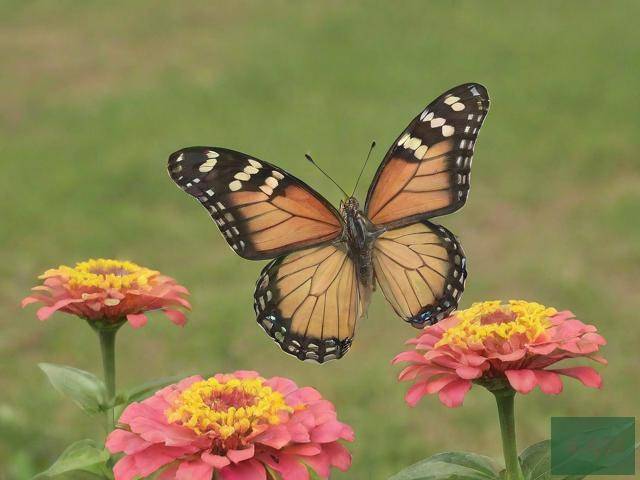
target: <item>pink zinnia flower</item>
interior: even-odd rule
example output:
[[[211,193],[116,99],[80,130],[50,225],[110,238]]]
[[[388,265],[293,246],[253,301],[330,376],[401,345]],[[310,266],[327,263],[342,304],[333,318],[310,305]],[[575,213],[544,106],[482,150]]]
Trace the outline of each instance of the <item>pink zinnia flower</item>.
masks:
[[[179,308],[191,309],[186,297],[189,293],[187,289],[179,284],[172,278],[130,262],[106,259],[91,259],[77,264],[73,268],[66,266],[48,270],[38,278],[45,280],[43,284],[32,288],[36,292],[22,300],[22,307],[37,302],[44,304],[37,312],[39,320],[45,320],[58,310],[92,321],[99,321],[109,324],[127,320],[134,327],[141,327],[147,323],[146,311],[161,310],[177,325],[184,325],[186,318]]]
[[[574,377],[588,387],[601,388],[601,376],[592,367],[578,366],[563,368],[548,368],[564,359],[586,357],[606,365],[606,360],[596,354],[606,342],[593,325],[585,325],[569,311],[560,311],[535,303],[511,300],[507,306],[498,301],[475,303],[469,309],[456,312],[436,325],[426,328],[418,337],[407,342],[416,347],[397,355],[393,361],[410,363],[399,375],[399,381],[414,381],[404,400],[413,407],[424,395],[438,393],[442,403],[449,407],[459,407],[474,382],[491,388],[506,385],[525,395],[538,386],[544,394],[559,394],[563,387],[560,375]]]
[[[192,376],[159,391],[147,400],[128,405],[119,420],[119,427],[109,435],[105,446],[113,453],[124,452],[125,456],[114,466],[115,480],[130,480],[137,476],[145,477],[162,468],[158,479],[209,480],[213,477],[225,480],[264,480],[272,478],[287,480],[308,480],[310,467],[322,478],[327,478],[332,466],[346,471],[351,465],[351,456],[340,440],[352,441],[354,436],[351,427],[338,421],[333,405],[312,388],[300,388],[290,379],[275,377],[267,380],[250,371],[239,371],[232,374],[219,374],[206,380],[199,376]]]

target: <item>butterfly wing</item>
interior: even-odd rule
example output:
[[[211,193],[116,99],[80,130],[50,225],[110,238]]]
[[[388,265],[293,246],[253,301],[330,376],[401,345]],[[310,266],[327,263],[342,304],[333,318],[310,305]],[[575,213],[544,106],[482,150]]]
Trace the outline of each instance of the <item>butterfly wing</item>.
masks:
[[[254,298],[254,304],[258,322],[263,328],[280,346],[284,351],[302,360],[310,359],[321,363],[328,360],[342,357],[350,347],[357,319],[364,313],[364,302],[360,296],[363,292],[357,276],[356,268],[343,243],[306,249],[276,259],[264,268],[257,282]]]
[[[489,108],[489,98],[486,90],[482,85],[471,83],[458,86],[444,93],[426,107],[424,111],[414,119],[396,140],[381,163],[367,196],[365,212],[374,224],[387,226],[391,228],[409,224],[428,218],[453,212],[463,206],[467,197],[473,151],[479,130]]]
[[[464,252],[454,235],[444,227],[425,221],[385,232],[374,243],[372,258],[376,278],[386,298],[399,316],[418,328],[436,323],[457,308],[458,301],[463,291],[466,274]]]
[[[177,151],[169,157],[168,170],[171,177],[178,186],[198,200],[207,210],[234,251],[244,258],[255,260],[275,257],[298,249],[331,241],[340,235],[342,226],[339,214],[331,204],[303,182],[274,165],[236,151],[215,147],[191,147]]]

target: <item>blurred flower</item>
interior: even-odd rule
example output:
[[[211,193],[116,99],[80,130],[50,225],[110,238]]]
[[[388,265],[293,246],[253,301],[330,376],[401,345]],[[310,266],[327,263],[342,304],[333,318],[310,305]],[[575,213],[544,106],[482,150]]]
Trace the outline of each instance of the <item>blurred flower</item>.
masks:
[[[184,325],[186,318],[179,308],[191,309],[186,297],[189,293],[187,289],[179,284],[172,278],[130,262],[106,259],[92,259],[77,264],[72,268],[64,265],[47,271],[38,278],[45,280],[42,285],[33,288],[34,293],[22,300],[22,307],[37,302],[45,305],[36,312],[39,320],[45,320],[55,312],[60,311],[78,316],[88,320],[109,323],[118,323],[126,318],[133,327],[141,327],[147,323],[146,311],[161,310],[177,325]]]
[[[393,362],[406,362],[410,364],[399,374],[399,381],[415,381],[404,399],[413,407],[424,395],[438,393],[442,403],[449,407],[459,407],[474,382],[491,388],[492,384],[509,386],[521,393],[528,393],[537,386],[546,394],[559,394],[563,387],[560,375],[574,377],[588,387],[601,388],[601,377],[593,368],[584,366],[550,369],[550,366],[564,359],[586,357],[606,365],[606,360],[595,354],[606,342],[593,325],[584,324],[568,311],[558,312],[537,303],[511,300],[507,306],[497,301],[474,303],[469,309],[456,312],[436,325],[426,328],[418,337],[407,342],[415,347],[396,356]]]
[[[219,374],[206,380],[199,376],[192,376],[159,391],[153,396],[139,403],[133,403],[126,408],[119,420],[119,427],[109,435],[105,446],[113,453],[124,452],[125,456],[114,466],[115,480],[130,480],[137,476],[145,477],[163,467],[159,479],[210,480],[215,472],[224,480],[264,480],[272,477],[266,471],[275,472],[284,480],[306,480],[310,477],[307,467],[313,468],[321,478],[328,478],[331,466],[347,471],[351,463],[351,456],[339,440],[353,441],[353,431],[349,426],[338,421],[333,405],[312,388],[299,388],[292,380],[276,377],[267,380],[250,371],[239,371],[232,374]]]

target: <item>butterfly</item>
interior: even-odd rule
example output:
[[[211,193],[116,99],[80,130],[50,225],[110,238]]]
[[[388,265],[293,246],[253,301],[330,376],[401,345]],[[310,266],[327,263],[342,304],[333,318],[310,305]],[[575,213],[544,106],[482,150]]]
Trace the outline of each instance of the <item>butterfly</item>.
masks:
[[[417,115],[392,144],[378,168],[362,209],[354,196],[348,196],[337,209],[304,182],[276,166],[250,155],[219,147],[188,147],[171,154],[168,161],[168,172],[175,183],[204,206],[230,246],[241,257],[251,260],[273,259],[262,270],[255,287],[254,306],[258,322],[284,351],[302,360],[325,361],[342,357],[350,348],[357,322],[366,312],[371,293],[377,283],[398,316],[418,328],[438,322],[457,308],[467,275],[465,255],[456,237],[446,228],[431,222],[431,218],[455,212],[464,205],[468,195],[471,162],[478,133],[490,107],[487,89],[478,83],[467,83],[451,89],[439,96]]]

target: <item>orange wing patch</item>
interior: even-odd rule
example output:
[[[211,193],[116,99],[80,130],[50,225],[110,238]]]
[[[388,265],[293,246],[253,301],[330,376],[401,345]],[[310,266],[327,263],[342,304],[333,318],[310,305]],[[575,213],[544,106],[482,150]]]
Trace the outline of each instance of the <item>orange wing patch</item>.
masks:
[[[303,182],[275,166],[242,153],[218,147],[191,147],[176,152],[169,157],[168,172],[177,185],[200,202],[215,222],[227,242],[238,255],[251,260],[271,258],[303,248],[325,243],[337,238],[342,230],[340,215],[330,203]]]
[[[356,321],[365,311],[354,263],[349,257],[344,246],[329,245],[300,251],[274,261],[264,269],[258,282],[254,297],[258,321],[265,330],[280,346],[284,351],[303,359],[311,359],[321,362],[343,356],[350,346],[355,330]]]
[[[368,211],[372,222],[379,225],[388,224],[401,219],[427,212],[440,210],[452,205],[455,199],[454,192],[452,188],[455,177],[452,173],[447,154],[453,150],[453,143],[449,140],[438,143],[428,150],[418,162],[415,158],[408,160],[396,156],[390,160],[381,174],[378,181],[379,187],[375,190],[368,207]]]
[[[376,279],[380,285],[385,296],[399,316],[417,326],[435,323],[456,308],[458,300],[462,294],[466,275],[464,254],[454,235],[443,227],[424,222],[388,231],[382,234],[375,243],[372,257]]]
[[[458,86],[442,94],[415,117],[390,148],[378,170],[367,196],[365,211],[374,224],[391,228],[396,228],[429,218],[450,213],[462,207],[466,200],[469,188],[470,171],[474,148],[478,133],[489,107],[489,101],[486,89],[480,85],[471,83]]]

